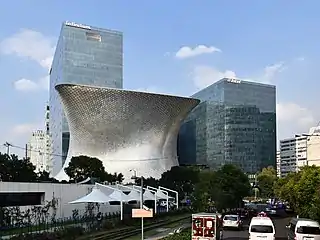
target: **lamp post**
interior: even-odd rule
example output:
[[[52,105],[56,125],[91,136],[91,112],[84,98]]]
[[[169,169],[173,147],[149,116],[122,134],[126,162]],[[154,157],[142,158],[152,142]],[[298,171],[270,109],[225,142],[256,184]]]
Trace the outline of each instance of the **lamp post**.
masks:
[[[140,182],[141,187],[141,191],[140,204],[140,209],[143,209],[143,176],[141,176],[140,178],[141,184]],[[144,240],[144,220],[142,216],[141,221],[141,239]],[[132,179],[138,179],[137,175],[137,171],[135,170],[129,170],[135,174],[133,176]]]

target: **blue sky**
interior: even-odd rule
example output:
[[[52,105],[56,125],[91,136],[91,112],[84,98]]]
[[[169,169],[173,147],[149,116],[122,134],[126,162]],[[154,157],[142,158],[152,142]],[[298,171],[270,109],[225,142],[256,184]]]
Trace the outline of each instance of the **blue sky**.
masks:
[[[2,2],[0,10],[1,29],[0,34],[0,70],[1,74],[0,103],[1,110],[0,143],[9,141],[16,145],[23,146],[27,143],[32,130],[43,127],[45,103],[48,99],[47,82],[48,69],[62,22],[67,20],[94,26],[119,30],[124,33],[124,87],[128,89],[143,89],[157,92],[189,95],[225,76],[234,76],[259,82],[267,82],[277,85],[278,120],[279,137],[284,138],[296,133],[306,132],[312,126],[317,124],[319,119],[317,104],[319,100],[318,90],[320,86],[317,71],[320,61],[320,28],[319,1],[308,0],[308,5],[301,1],[277,0],[262,1],[250,0],[239,1],[233,0],[194,0],[174,1],[164,0],[160,1],[140,0],[133,1],[123,0],[75,0],[61,1],[10,0]],[[20,154],[15,148],[11,150]]]

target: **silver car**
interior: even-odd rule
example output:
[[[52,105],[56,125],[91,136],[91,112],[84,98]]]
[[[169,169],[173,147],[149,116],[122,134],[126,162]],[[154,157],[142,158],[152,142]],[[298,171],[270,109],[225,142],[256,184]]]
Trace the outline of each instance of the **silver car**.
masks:
[[[235,215],[225,215],[223,219],[223,227],[226,228],[231,228],[241,230],[243,226],[243,223],[240,217],[241,216]]]

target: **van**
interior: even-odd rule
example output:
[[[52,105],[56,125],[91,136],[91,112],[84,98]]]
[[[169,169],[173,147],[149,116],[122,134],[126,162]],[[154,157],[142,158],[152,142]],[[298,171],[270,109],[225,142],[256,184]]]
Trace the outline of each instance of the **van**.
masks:
[[[275,229],[274,225],[272,221],[269,217],[253,217],[250,223],[249,230],[249,239],[252,240],[260,239],[269,240],[274,240],[275,238]]]
[[[319,223],[313,220],[304,218],[292,218],[289,223],[286,227],[288,230],[288,240],[320,240],[320,227]]]

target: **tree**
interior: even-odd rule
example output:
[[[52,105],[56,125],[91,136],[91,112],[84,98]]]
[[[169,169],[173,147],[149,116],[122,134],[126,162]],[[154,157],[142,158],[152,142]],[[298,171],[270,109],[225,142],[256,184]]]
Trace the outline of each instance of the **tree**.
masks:
[[[257,177],[258,186],[261,193],[260,193],[262,197],[266,197],[270,198],[274,197],[274,185],[277,180],[276,170],[273,167],[269,166],[271,167],[263,168],[261,172],[261,173],[258,174]]]
[[[42,171],[37,173],[37,177],[38,181],[43,182],[54,182],[58,183],[59,181],[55,179],[50,177],[50,173],[45,171]]]
[[[104,167],[102,163],[99,159],[86,156],[78,156],[76,157],[72,157],[70,162],[68,166],[65,170],[66,174],[70,177],[70,179],[76,182],[80,182],[88,178],[88,177],[92,178],[96,178],[97,180],[101,182],[106,180],[107,176],[107,174]]]
[[[145,178],[143,179],[143,183],[144,187],[149,186],[156,188],[158,188],[159,184],[159,180],[152,177],[148,177],[150,178]],[[141,185],[141,178],[136,178],[135,180],[135,184],[139,186]]]
[[[35,171],[35,166],[28,160],[30,159],[20,159],[15,155],[0,154],[0,176],[2,181],[23,182],[33,182],[38,180],[37,174],[33,171]]]
[[[191,168],[175,166],[175,167],[170,168],[172,169],[163,173],[159,182],[159,185],[176,191],[179,193],[179,198],[184,199],[186,195],[187,197],[191,195],[194,189],[195,184],[198,182],[198,175],[199,171]]]
[[[68,167],[64,169],[66,170],[65,171],[69,177],[70,177],[71,181],[80,182],[88,178],[89,177],[95,179],[99,182],[103,182],[106,181],[110,183],[117,183],[115,182],[121,183],[124,179],[124,177],[122,173],[115,173],[111,174],[106,172],[104,167],[102,161],[96,158],[94,158],[86,156],[78,156],[76,157],[72,157]]]
[[[218,209],[222,209],[229,208],[238,207],[240,203],[244,197],[249,195],[251,187],[247,175],[242,172],[241,169],[231,164],[226,164],[220,169],[216,172],[215,177],[213,184],[213,188],[212,197],[216,204]]]
[[[207,211],[213,200],[213,194],[214,190],[213,188],[215,177],[215,172],[211,171],[205,171],[203,172],[199,172],[199,181],[195,184],[194,191],[191,198],[192,205],[193,209],[198,210],[196,211],[202,212]]]
[[[295,211],[299,216],[304,217],[311,218],[316,220],[320,220],[320,167],[312,166],[305,166],[297,173],[293,173],[289,174],[284,178],[279,179],[276,183],[274,189],[276,196],[283,200],[288,201],[290,205]]]
[[[115,174],[106,173],[104,181],[106,181],[110,183],[122,183],[124,179],[124,177],[122,173],[113,173]]]

